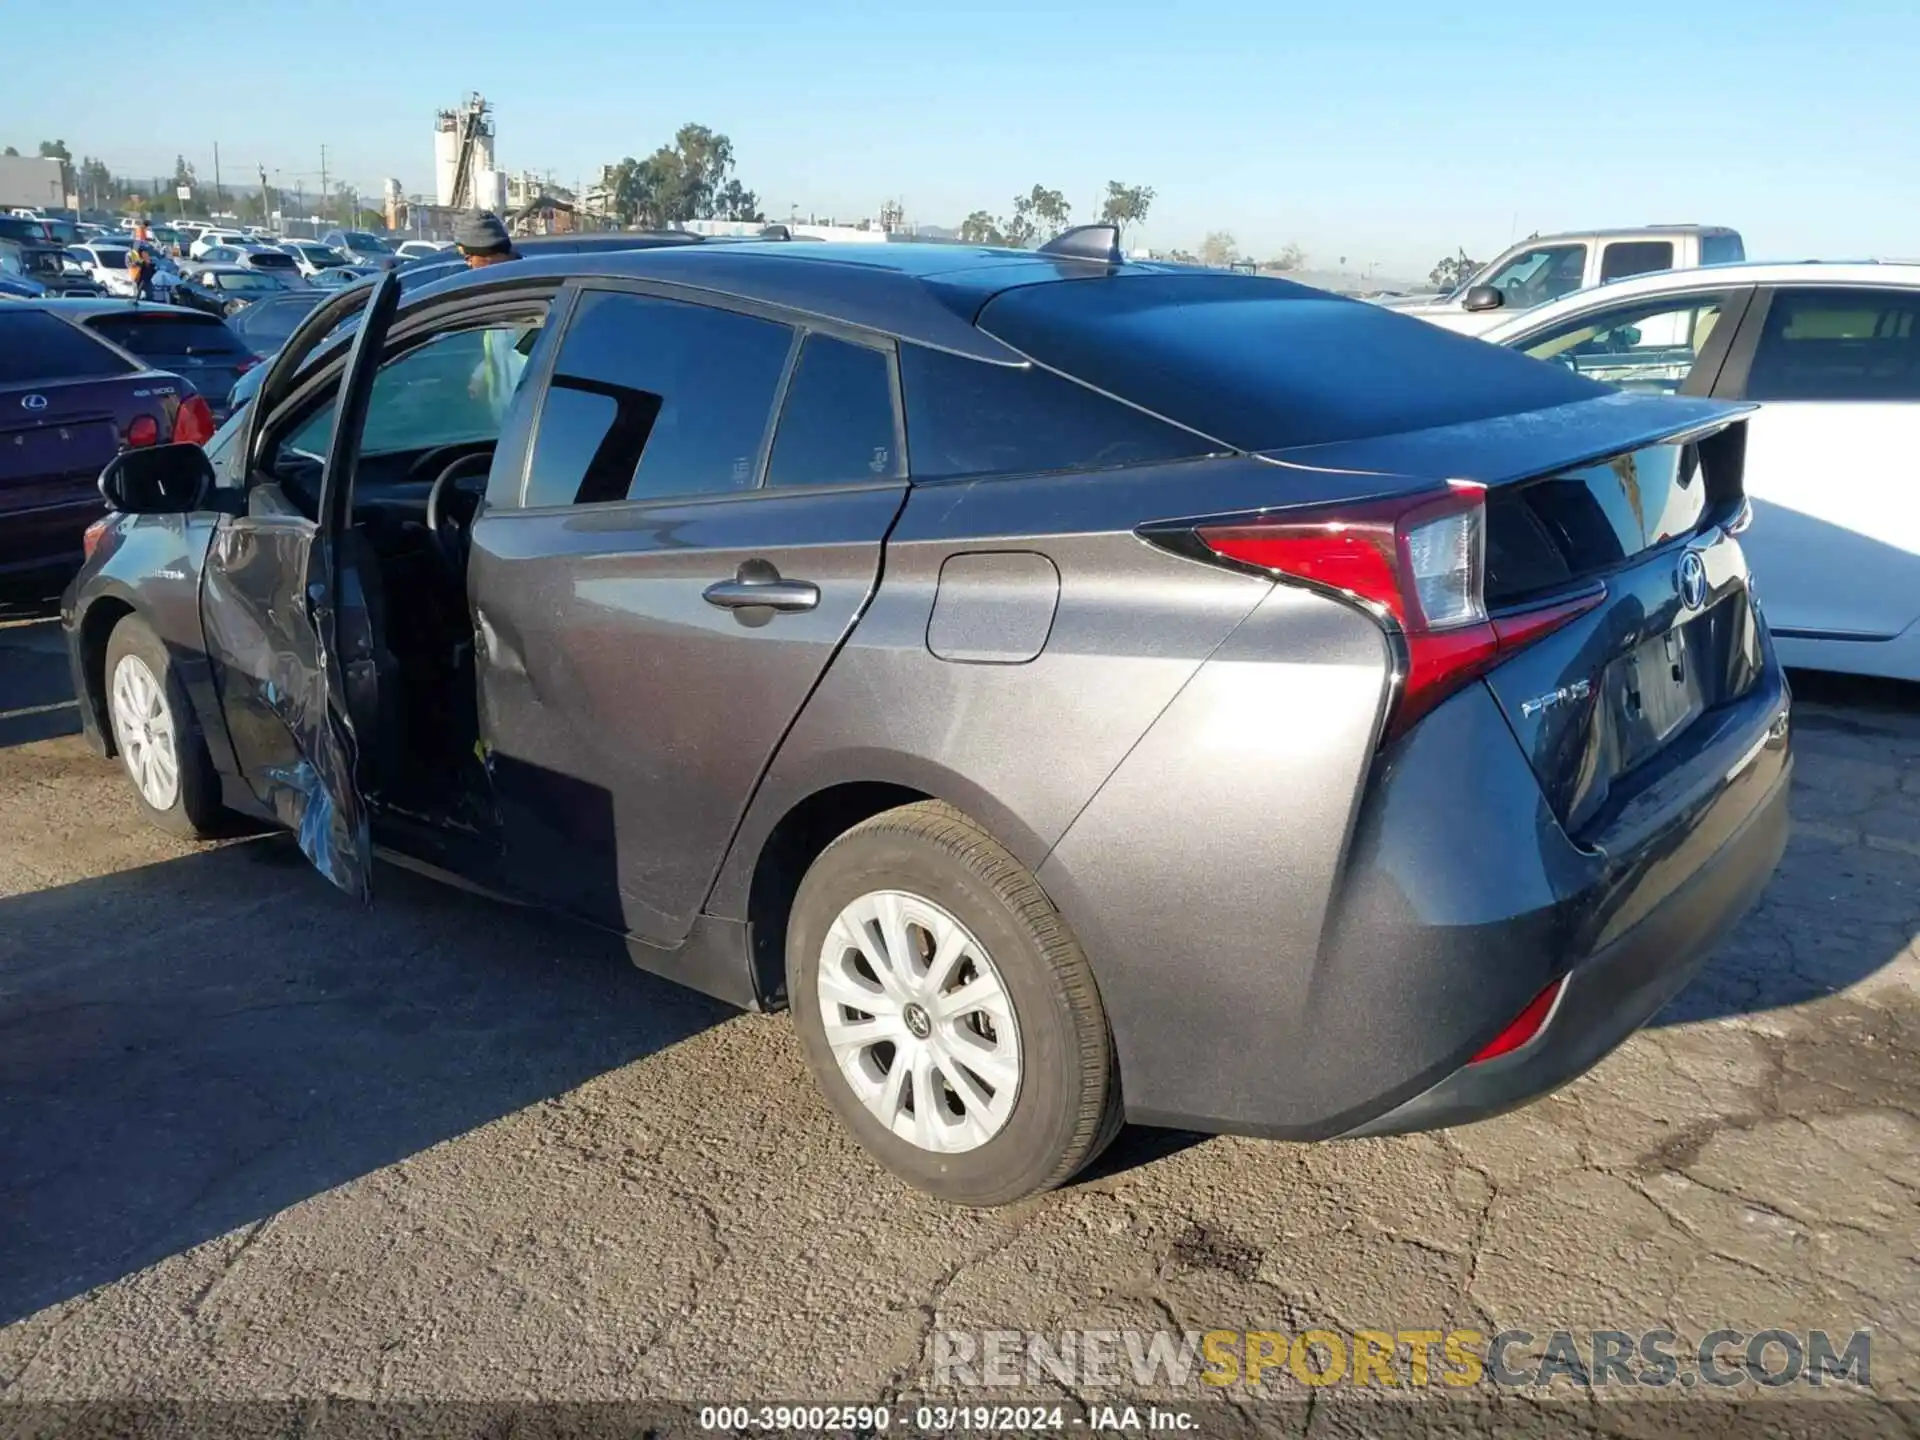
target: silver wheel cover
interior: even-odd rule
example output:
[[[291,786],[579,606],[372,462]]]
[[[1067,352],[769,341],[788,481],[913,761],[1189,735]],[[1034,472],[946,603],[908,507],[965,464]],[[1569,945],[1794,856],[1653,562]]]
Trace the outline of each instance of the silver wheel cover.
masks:
[[[896,1136],[932,1153],[960,1153],[983,1146],[1005,1126],[1017,1100],[1022,1074],[1019,1028],[1003,979],[984,948],[948,910],[927,898],[899,891],[874,891],[847,904],[829,930],[819,958],[817,995],[825,1036],[843,1077],[866,1109]]]
[[[175,721],[166,700],[164,688],[144,659],[131,653],[120,658],[109,681],[109,706],[116,747],[137,790],[151,809],[164,812],[172,808],[179,796],[179,764]]]

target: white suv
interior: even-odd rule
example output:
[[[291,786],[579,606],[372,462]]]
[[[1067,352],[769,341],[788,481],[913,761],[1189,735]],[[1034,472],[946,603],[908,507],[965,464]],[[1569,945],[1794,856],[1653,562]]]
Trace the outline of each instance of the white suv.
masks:
[[[286,239],[277,242],[277,248],[292,258],[301,275],[309,279],[324,270],[341,267],[346,263],[338,253],[330,247],[320,244],[317,240],[295,239]]]
[[[189,247],[189,259],[204,260],[207,250],[217,247],[245,248],[254,244],[252,239],[239,230],[221,229],[210,229],[202,232]]]
[[[1527,310],[1584,288],[1651,272],[1688,269],[1744,260],[1744,245],[1738,232],[1722,226],[1671,225],[1533,237],[1511,247],[1443,297],[1411,297],[1387,302],[1385,306],[1463,333],[1480,334]]]

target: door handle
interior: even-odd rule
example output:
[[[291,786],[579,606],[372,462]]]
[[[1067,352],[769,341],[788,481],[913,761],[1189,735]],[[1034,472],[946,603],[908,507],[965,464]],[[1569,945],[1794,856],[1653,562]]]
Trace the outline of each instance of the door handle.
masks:
[[[774,568],[765,562],[749,562],[742,565],[735,579],[717,582],[706,588],[702,595],[709,604],[732,610],[761,607],[781,612],[799,612],[811,610],[819,604],[820,594],[818,586],[810,582],[782,579]]]

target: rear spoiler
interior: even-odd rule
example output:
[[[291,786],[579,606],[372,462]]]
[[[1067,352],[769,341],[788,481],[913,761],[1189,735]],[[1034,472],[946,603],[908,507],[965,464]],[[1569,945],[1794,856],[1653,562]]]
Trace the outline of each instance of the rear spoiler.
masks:
[[[1657,443],[1707,442],[1759,407],[1749,404],[1621,391],[1565,405],[1391,435],[1265,452],[1259,458],[1283,465],[1352,472],[1474,480],[1493,488],[1580,466]],[[1740,426],[1719,445],[1702,444],[1703,457],[1712,469],[1716,450],[1738,467],[1745,426]]]

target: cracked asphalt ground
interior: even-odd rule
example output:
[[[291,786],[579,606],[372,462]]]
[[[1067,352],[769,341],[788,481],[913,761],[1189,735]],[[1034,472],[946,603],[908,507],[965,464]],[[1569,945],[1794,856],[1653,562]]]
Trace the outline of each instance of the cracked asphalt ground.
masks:
[[[0,633],[0,890],[0,1400],[169,1397],[864,1399],[928,1391],[932,1329],[1065,1329],[1613,1329],[1873,1331],[1872,1386],[1883,1401],[1920,1395],[1920,691],[1801,681],[1795,839],[1764,902],[1661,1020],[1569,1089],[1516,1114],[1450,1133],[1310,1146],[1128,1132],[1093,1178],[999,1213],[959,1212],[902,1187],[863,1158],[815,1095],[784,1017],[741,1016],[635,971],[561,924],[382,868],[376,908],[362,913],[311,873],[283,836],[188,845],[141,826],[117,770],[78,741],[55,627],[17,622]],[[1268,1392],[1305,1394],[1280,1371]]]

